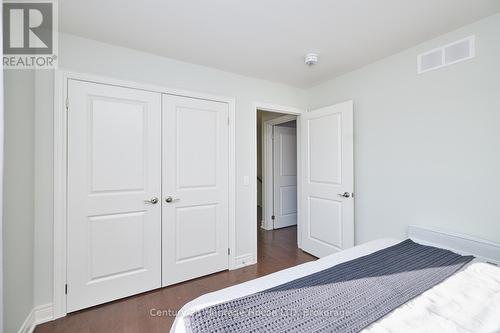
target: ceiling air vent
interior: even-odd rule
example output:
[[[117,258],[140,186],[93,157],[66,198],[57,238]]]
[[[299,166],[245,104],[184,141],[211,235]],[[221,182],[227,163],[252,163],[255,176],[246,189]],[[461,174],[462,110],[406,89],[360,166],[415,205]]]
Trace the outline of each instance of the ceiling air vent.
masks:
[[[428,52],[419,55],[417,59],[417,72],[419,74],[433,70],[447,66],[463,61],[474,58],[475,54],[475,40],[474,35],[446,45]]]

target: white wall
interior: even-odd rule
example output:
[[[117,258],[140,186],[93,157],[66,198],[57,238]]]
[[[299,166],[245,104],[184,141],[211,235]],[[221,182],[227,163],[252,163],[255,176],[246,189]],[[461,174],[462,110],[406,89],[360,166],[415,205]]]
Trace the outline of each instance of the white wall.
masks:
[[[252,146],[251,138],[255,135],[256,119],[253,108],[253,102],[269,103],[301,108],[305,106],[305,91],[284,85],[246,77],[214,69],[182,62],[133,50],[127,49],[69,35],[61,34],[59,44],[59,62],[60,68],[115,78],[159,85],[169,87],[216,94],[236,98],[236,164],[237,180],[236,199],[237,219],[236,256],[252,255],[253,240],[248,237],[255,227],[255,221],[250,221],[251,212],[248,204],[251,200],[250,188],[242,185],[243,177],[252,175],[257,165],[252,162],[255,155]],[[52,240],[53,216],[51,196],[53,192],[52,185],[52,158],[53,154],[52,123],[52,74],[39,72],[37,76],[37,112],[36,135],[37,139],[35,156],[36,172],[35,187],[36,191],[35,262],[35,305],[41,305],[52,301]]]
[[[351,99],[354,101],[355,151],[355,185],[356,201],[355,212],[356,244],[386,236],[403,237],[409,224],[439,227],[500,242],[500,96],[500,14],[498,14],[313,88],[308,91],[309,107],[315,108]],[[472,34],[476,35],[477,57],[473,60],[421,75],[416,75],[416,56],[420,53]]]
[[[4,70],[5,149],[4,154],[3,211],[3,233],[4,237],[3,252],[3,301],[4,333],[16,333],[34,306],[34,261],[33,257],[34,245],[34,211],[33,207],[34,175],[34,71],[28,70]]]

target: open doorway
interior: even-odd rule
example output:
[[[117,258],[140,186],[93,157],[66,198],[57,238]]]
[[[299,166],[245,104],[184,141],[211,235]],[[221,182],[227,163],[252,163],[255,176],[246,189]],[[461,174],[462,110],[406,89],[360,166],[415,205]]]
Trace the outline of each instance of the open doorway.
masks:
[[[297,203],[297,116],[288,114],[257,110],[257,216],[256,225],[258,237],[258,259],[267,258],[276,256],[277,261],[288,258],[292,260],[310,260],[310,256],[298,249],[297,228],[298,212]]]
[[[297,135],[296,116],[273,112],[257,111],[257,202],[258,218],[257,223],[262,229],[273,230],[297,225]]]
[[[249,202],[253,215],[250,220],[253,231],[254,249],[253,255],[258,261],[269,252],[266,248],[277,242],[261,242],[270,238],[281,240],[282,231],[293,231],[293,240],[287,239],[286,251],[275,249],[286,258],[290,253],[297,257],[306,252],[317,257],[323,257],[354,245],[354,193],[353,101],[348,101],[306,112],[297,109],[265,104],[255,106],[256,128],[254,140],[255,161],[251,183],[253,199]],[[296,148],[283,148],[283,143],[276,139],[276,133],[281,133],[280,127],[292,127],[294,119],[296,130]],[[293,174],[290,170],[296,170],[296,181],[297,195],[286,193],[293,185],[284,181],[281,187],[274,180],[277,167],[286,177]],[[296,168],[283,165],[276,156],[276,147],[296,153]],[[278,214],[291,219],[292,213],[297,213],[297,226],[283,219],[283,224],[276,223]],[[275,141],[269,140],[273,133]],[[297,201],[286,200],[287,196]],[[287,133],[289,143],[291,135]],[[297,207],[296,212],[290,206]],[[281,197],[274,194],[278,191]]]

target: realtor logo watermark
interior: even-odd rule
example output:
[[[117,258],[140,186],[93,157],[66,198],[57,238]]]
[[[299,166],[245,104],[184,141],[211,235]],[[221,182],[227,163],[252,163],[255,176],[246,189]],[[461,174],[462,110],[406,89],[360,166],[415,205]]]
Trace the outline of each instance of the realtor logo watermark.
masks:
[[[28,1],[16,0],[3,1],[3,66],[7,69],[53,69],[57,67],[57,43],[58,39],[57,30],[57,2],[53,0],[34,0]]]

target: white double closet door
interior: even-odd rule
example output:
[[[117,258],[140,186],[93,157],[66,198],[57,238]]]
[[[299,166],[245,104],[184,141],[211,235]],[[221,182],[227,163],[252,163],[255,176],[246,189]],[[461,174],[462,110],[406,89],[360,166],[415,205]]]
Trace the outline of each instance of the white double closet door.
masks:
[[[68,80],[68,139],[67,146],[68,162],[67,195],[67,311],[70,312],[219,271],[228,269],[228,130],[227,126],[228,104],[223,103],[76,80]]]

